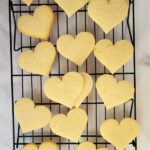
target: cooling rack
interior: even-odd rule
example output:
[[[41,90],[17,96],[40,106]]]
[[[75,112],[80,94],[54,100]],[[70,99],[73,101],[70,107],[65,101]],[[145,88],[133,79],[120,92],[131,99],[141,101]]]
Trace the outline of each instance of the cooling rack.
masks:
[[[55,22],[52,31],[50,40],[56,47],[56,41],[59,36],[63,34],[70,34],[75,35],[82,31],[87,31],[93,33],[97,41],[104,38],[108,38],[114,42],[121,39],[125,39],[131,41],[135,48],[135,33],[134,0],[130,1],[130,5],[127,19],[126,19],[110,32],[108,34],[104,34],[100,28],[90,19],[87,13],[87,5],[70,18],[69,19],[61,8],[52,0],[35,0],[33,4],[29,8],[19,0],[9,0],[9,11],[10,45],[11,74],[12,107],[12,115],[13,137],[13,150],[21,149],[24,144],[31,143],[36,143],[38,144],[45,140],[50,139],[56,141],[59,145],[60,150],[73,150],[81,141],[88,140],[93,142],[99,147],[107,146],[110,150],[115,149],[113,146],[102,138],[99,132],[99,127],[102,122],[107,119],[112,118],[119,120],[123,119],[125,117],[131,117],[136,119],[136,91],[134,96],[135,97],[125,104],[116,107],[110,110],[106,110],[104,105],[97,93],[94,87],[91,93],[83,103],[81,107],[86,110],[89,118],[89,121],[85,130],[79,142],[76,143],[69,140],[67,140],[56,135],[51,132],[48,126],[42,129],[34,131],[30,133],[26,134],[22,134],[20,128],[19,124],[15,121],[14,112],[14,104],[17,99],[23,97],[27,97],[33,99],[36,105],[44,105],[51,109],[53,114],[62,113],[67,113],[68,109],[61,105],[47,99],[43,92],[43,84],[46,78],[36,74],[27,73],[22,70],[18,67],[17,59],[19,54],[26,49],[33,49],[40,40],[34,39],[30,37],[26,37],[17,31],[16,24],[18,17],[26,13],[32,14],[35,8],[40,5],[47,5],[51,6],[55,14]],[[106,68],[97,61],[93,54],[91,54],[82,67],[78,67],[58,54],[56,60],[53,66],[51,74],[48,76],[61,76],[70,71],[87,72],[92,76],[94,83],[99,76],[105,74],[109,74]],[[118,79],[126,79],[131,81],[136,89],[136,74],[135,51],[134,53],[134,57],[128,64],[124,66],[116,73],[113,75]],[[137,150],[137,141],[135,138],[128,146],[127,150]]]

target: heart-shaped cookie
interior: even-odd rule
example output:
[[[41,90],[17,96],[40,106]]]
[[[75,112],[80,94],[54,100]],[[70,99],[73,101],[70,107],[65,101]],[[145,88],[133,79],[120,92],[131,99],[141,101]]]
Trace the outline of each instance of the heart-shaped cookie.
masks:
[[[113,107],[124,103],[128,101],[134,97],[134,88],[132,84],[128,81],[126,80],[118,81],[111,75],[104,75],[99,77],[96,83],[96,86],[98,93],[102,99],[107,109],[113,108]]]
[[[40,145],[39,146],[35,144],[28,144],[23,147],[23,150],[59,150],[58,145],[54,142],[50,140],[46,141],[45,141]]]
[[[126,18],[128,14],[129,4],[129,0],[91,0],[88,6],[88,13],[91,18],[102,28],[105,33],[107,33],[111,30],[122,21]]]
[[[30,50],[25,51],[20,54],[19,57],[19,66],[24,70],[28,72],[29,72],[46,76],[48,76],[51,70],[52,65],[54,61],[56,53],[56,51],[53,45],[49,42],[40,42],[36,47],[34,51]]]
[[[119,69],[125,64],[132,58],[134,49],[132,44],[130,42],[123,40],[121,40],[115,43],[115,45],[113,45],[111,41],[106,39],[103,39],[98,42],[95,47],[94,54],[99,61],[105,66],[106,66],[109,71],[113,74],[114,73]]]
[[[79,66],[81,66],[93,50],[94,50],[95,42],[94,36],[90,33],[86,32],[81,32],[74,38],[73,36],[69,35],[64,35],[60,37],[57,41],[57,48],[59,53],[66,58],[70,60]]]
[[[77,98],[80,94],[82,91],[84,83],[83,78],[80,74],[81,73],[74,72],[70,72],[66,74],[61,79],[58,77],[53,77],[47,80],[44,85],[44,91],[46,95],[48,98],[53,100],[54,101],[64,105],[70,108],[72,108]]]
[[[77,150],[108,150],[108,148],[99,148],[97,149],[95,144],[91,143],[93,142],[86,141],[82,143],[78,146]]]
[[[133,139],[136,138],[136,137],[138,133],[140,128],[138,122],[133,119],[129,118],[127,118],[123,119],[120,123],[120,125],[117,121],[113,119],[111,119],[104,121],[100,127],[100,132],[104,139],[105,139],[112,144],[119,150],[124,150],[129,143],[132,142]]]
[[[22,150],[39,150],[37,145],[35,144],[26,144],[23,148]]]
[[[84,82],[83,88],[81,93],[80,94],[77,98],[74,104],[75,107],[78,108],[79,108],[79,107],[81,104],[89,94],[91,92],[93,85],[93,81],[90,75],[86,73],[79,73],[82,75]]]
[[[49,109],[47,107],[43,106],[35,106],[32,100],[27,98],[22,98],[18,100],[17,101],[14,107],[15,116],[20,125],[21,129],[22,129],[22,133],[26,133],[36,129],[42,128],[43,127],[50,123],[51,117],[51,113]]]
[[[42,6],[37,7],[34,12],[33,16],[28,14],[23,15],[18,19],[17,26],[19,31],[28,36],[30,36],[34,38],[39,38],[44,40],[48,40],[50,36],[51,29],[54,19],[54,14],[52,10],[49,6],[42,5]]]
[[[87,2],[88,4],[88,0],[55,0],[55,1],[66,13],[70,18],[76,11],[77,11],[85,5],[86,5]]]
[[[23,1],[26,5],[30,6],[33,1],[34,0],[22,0],[22,3]]]
[[[79,141],[81,135],[85,128],[86,127],[87,121],[88,120],[86,112],[82,109],[78,108],[79,109],[74,109],[70,110],[68,114],[67,115],[66,117],[64,114],[60,114],[56,115],[52,118],[50,126],[52,131],[56,134],[63,137],[71,140],[77,142]]]

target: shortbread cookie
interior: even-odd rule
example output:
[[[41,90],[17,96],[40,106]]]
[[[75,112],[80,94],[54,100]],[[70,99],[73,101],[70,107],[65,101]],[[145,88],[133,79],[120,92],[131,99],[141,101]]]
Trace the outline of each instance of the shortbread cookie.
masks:
[[[54,19],[54,14],[52,10],[49,6],[43,5],[38,7],[37,7],[34,12],[33,16],[28,14],[23,15],[18,19],[17,26],[19,31],[28,36],[30,36],[34,38],[39,38],[44,40],[48,40],[49,39],[52,26]]]
[[[54,61],[56,53],[56,51],[53,45],[49,42],[40,42],[36,47],[34,51],[30,50],[27,50],[21,53],[19,57],[19,65],[23,70],[31,73],[38,74],[46,76],[48,76],[51,70],[52,65]]]
[[[96,150],[110,150],[107,148],[99,148]]]
[[[99,148],[97,149],[95,144],[91,143],[93,142],[86,141],[82,143],[77,147],[77,149],[75,150],[110,150],[107,148]]]
[[[100,127],[100,132],[104,139],[111,143],[112,144],[119,150],[124,150],[128,144],[134,140],[134,137],[135,139],[138,133],[140,128],[138,122],[135,120],[130,118],[126,118],[124,119],[120,122],[120,125],[116,120],[112,119],[111,119],[104,121]]]
[[[55,0],[58,5],[64,10],[69,17],[71,16],[77,11],[85,5],[86,5],[87,2],[88,4],[88,0]]]
[[[91,0],[88,6],[88,13],[91,18],[102,28],[105,33],[107,33],[111,30],[122,21],[126,18],[128,14],[129,4],[129,0]]]
[[[50,123],[51,117],[51,113],[49,109],[47,107],[43,106],[35,106],[32,100],[27,98],[20,98],[22,99],[18,99],[14,107],[15,116],[20,125],[21,129],[22,129],[22,133],[26,133],[36,129],[42,128],[43,127]]]
[[[60,37],[57,41],[57,48],[59,53],[66,58],[70,60],[79,66],[80,66],[84,63],[87,58],[91,53],[94,50],[95,42],[94,36],[90,33],[86,32],[81,32],[74,38],[73,36],[69,35],[64,35]]]
[[[35,144],[26,144],[23,148],[22,150],[39,150],[37,145]]]
[[[58,145],[54,142],[50,140],[46,141],[45,141],[41,144],[39,146],[34,144],[28,144],[24,146],[22,150],[59,150],[59,149]]]
[[[49,140],[44,142],[39,146],[39,150],[59,150],[59,146],[53,141]]]
[[[26,5],[30,6],[33,1],[34,0],[22,0],[22,3],[23,1]]]
[[[74,72],[70,72],[66,74],[61,79],[58,77],[53,77],[47,80],[44,85],[44,91],[47,97],[52,100],[66,106],[70,108],[72,108],[75,102],[82,91],[84,85],[84,81],[82,75],[81,77],[80,73]]]
[[[115,46],[110,40],[106,39],[103,39],[98,42],[95,47],[94,53],[96,57],[112,74],[114,73],[130,60],[133,56],[134,49],[132,44],[129,42],[125,40],[121,40],[115,43]]]
[[[78,108],[79,108],[79,107],[81,104],[89,94],[91,92],[93,85],[93,81],[90,75],[86,73],[79,73],[82,75],[84,82],[83,88],[81,93],[80,94],[77,98],[74,104],[75,107]]]
[[[128,101],[134,97],[134,88],[132,84],[128,81],[126,80],[118,81],[111,75],[103,75],[99,77],[96,83],[96,86],[98,93],[99,94],[107,109],[109,109],[121,104],[122,104]]]
[[[52,131],[53,132],[58,135],[65,138],[69,139],[75,142],[78,142],[82,133],[84,130],[86,126],[88,118],[86,113],[83,109],[77,108],[79,109],[73,109],[68,112],[67,116],[63,114],[60,114],[56,115],[52,118],[50,126]]]

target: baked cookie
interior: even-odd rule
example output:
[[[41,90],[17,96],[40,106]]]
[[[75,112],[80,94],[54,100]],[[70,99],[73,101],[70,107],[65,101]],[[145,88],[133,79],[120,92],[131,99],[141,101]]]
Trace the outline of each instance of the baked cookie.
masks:
[[[44,40],[48,40],[49,39],[52,26],[52,25],[54,21],[54,14],[51,8],[51,7],[44,5],[40,6],[38,6],[35,10],[33,16],[28,14],[23,15],[18,19],[17,24],[18,30],[22,33],[28,36],[30,36],[34,38],[39,38]]]
[[[52,43],[48,42],[40,42],[36,47],[34,51],[30,50],[23,51],[19,56],[19,64],[20,68],[21,68],[25,71],[36,74],[45,75],[43,76],[48,76],[50,72],[56,55],[56,51]]]
[[[93,35],[91,33],[87,32],[81,32],[76,36],[74,37],[70,35],[62,35],[57,41],[57,49],[60,54],[66,58],[70,60],[77,65],[80,66],[84,63],[87,58],[91,53],[94,49],[95,43],[95,39]]]
[[[119,124],[117,120],[111,119],[104,121],[100,127],[100,132],[104,139],[111,143],[112,144],[119,150],[124,150],[128,144],[134,140],[138,134],[138,133],[140,129],[138,122],[136,120],[129,118],[124,118]]]
[[[83,78],[84,83],[82,91],[78,97],[77,98],[74,104],[75,107],[78,108],[79,108],[81,104],[89,94],[91,91],[93,86],[93,82],[92,77],[88,74],[83,72],[81,73],[80,73]]]
[[[53,132],[58,135],[67,139],[69,139],[73,141],[78,142],[82,133],[84,130],[86,126],[88,118],[87,119],[87,115],[86,113],[83,109],[77,108],[79,109],[73,109],[68,112],[67,116],[63,114],[59,114],[54,116],[51,121],[50,126],[50,127],[52,131]]]
[[[88,0],[55,0],[55,1],[66,13],[70,18],[76,11],[77,11],[85,5],[86,5],[87,2],[88,4]]]
[[[93,142],[86,141],[84,142],[83,142],[78,146],[76,150],[110,150],[107,148],[99,148],[97,149],[95,144],[91,143]]]
[[[105,33],[107,33],[113,29],[116,26],[120,23],[126,18],[128,14],[129,4],[129,0],[91,0],[88,6],[88,13],[91,18],[102,28]]]
[[[114,73],[129,61],[133,56],[134,49],[132,44],[129,42],[125,40],[121,40],[116,42],[113,46],[113,44],[110,40],[106,39],[104,39],[97,42],[97,43],[94,50],[94,54],[97,59],[113,74]]]
[[[39,150],[37,145],[35,144],[26,144],[23,148],[22,150]]]
[[[28,6],[30,6],[33,1],[34,0],[22,0],[22,2],[23,2]]]
[[[50,123],[51,117],[52,116],[50,111],[47,107],[43,106],[35,106],[34,102],[31,99],[27,98],[20,98],[22,99],[18,99],[14,107],[14,111],[16,119],[19,123],[22,130],[22,133],[26,133],[31,131],[34,130],[42,128],[48,124]]]
[[[45,141],[41,144],[39,146],[35,144],[28,144],[24,146],[22,150],[59,150],[59,149],[58,145],[54,142],[50,140],[46,140],[48,141]]]
[[[128,81],[127,80],[117,81],[114,76],[110,75],[102,75],[97,79],[96,86],[97,91],[105,105],[107,109],[109,109],[121,104],[122,104],[128,101],[134,97],[134,90],[135,92],[133,85]]]
[[[86,73],[82,72],[83,73],[71,72],[70,72],[66,74],[61,78],[57,77],[53,77],[47,80],[44,85],[44,91],[46,95],[49,99],[51,99],[56,102],[68,107],[71,108],[74,106],[78,109],[81,104],[89,94],[91,92],[93,85],[93,81],[90,75]]]
[[[82,91],[84,85],[84,81],[82,75],[81,77],[80,73],[74,72],[70,72],[66,74],[61,78],[57,77],[53,77],[47,80],[44,84],[44,91],[47,97],[52,100],[56,102],[66,106],[70,108],[72,108],[76,100]]]

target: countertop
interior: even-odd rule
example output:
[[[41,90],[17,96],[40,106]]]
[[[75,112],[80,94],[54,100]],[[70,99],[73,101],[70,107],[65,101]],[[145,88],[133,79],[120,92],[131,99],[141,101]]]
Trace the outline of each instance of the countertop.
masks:
[[[137,84],[137,119],[140,123],[141,129],[140,133],[138,137],[138,150],[150,150],[150,116],[149,118],[150,112],[150,11],[149,7],[150,5],[150,1],[148,0],[135,0],[136,14],[136,66]],[[6,0],[1,0],[0,11],[0,67],[0,100],[1,104],[0,109],[0,150],[12,150],[12,129],[11,124],[12,126],[11,113],[11,100],[10,77],[10,58],[9,43],[8,8],[8,1]]]

